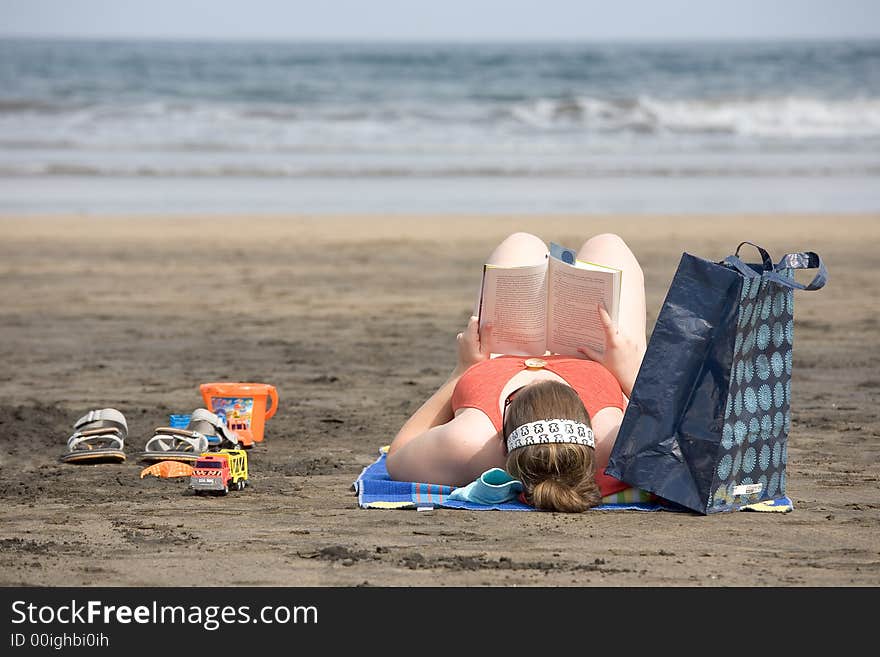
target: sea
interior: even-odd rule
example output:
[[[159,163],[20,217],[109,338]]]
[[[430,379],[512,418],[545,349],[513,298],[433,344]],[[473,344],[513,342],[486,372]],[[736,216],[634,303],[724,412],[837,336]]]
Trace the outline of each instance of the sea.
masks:
[[[609,213],[880,212],[880,41],[459,43],[87,41],[0,39],[0,214],[337,213]]]

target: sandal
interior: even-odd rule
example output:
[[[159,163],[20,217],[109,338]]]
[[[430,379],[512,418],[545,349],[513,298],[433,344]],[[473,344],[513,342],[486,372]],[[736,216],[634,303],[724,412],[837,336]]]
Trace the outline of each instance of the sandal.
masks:
[[[148,440],[140,456],[141,460],[154,461],[170,460],[185,461],[195,461],[203,453],[209,450],[209,446],[217,448],[238,448],[238,438],[234,431],[229,430],[220,418],[206,409],[196,409],[192,414],[186,429],[167,427],[160,427],[156,429],[153,437]]]
[[[69,463],[84,462],[123,462],[126,458],[123,447],[128,431],[127,423],[122,413],[115,409],[108,408],[93,410],[76,421],[73,434],[67,440],[67,452],[60,457],[60,461]]]
[[[227,426],[226,422],[217,415],[202,407],[193,411],[187,428],[202,433],[207,436],[209,444],[215,449],[238,449],[240,441],[240,436]]]

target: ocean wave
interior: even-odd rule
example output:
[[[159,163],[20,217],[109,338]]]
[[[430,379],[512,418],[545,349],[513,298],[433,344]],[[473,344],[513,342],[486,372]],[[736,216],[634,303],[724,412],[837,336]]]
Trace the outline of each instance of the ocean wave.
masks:
[[[717,100],[641,98],[622,100],[608,100],[586,97],[578,97],[564,100],[540,99],[510,108],[511,116],[529,126],[541,130],[582,128],[602,133],[619,133],[642,134],[673,133],[719,135],[772,138],[835,138],[880,136],[880,98],[866,98],[839,100],[798,97]]]
[[[359,106],[293,106],[272,104],[184,103],[167,102],[113,103],[69,106],[25,100],[0,100],[0,146],[9,149],[125,149],[202,151],[312,151],[385,147],[387,143],[411,150],[434,150],[466,144],[497,146],[526,146],[540,139],[563,150],[572,146],[592,146],[596,138],[629,146],[654,139],[706,139],[710,148],[743,140],[792,143],[828,140],[849,140],[855,144],[864,139],[880,138],[880,98],[823,99],[810,97],[735,99],[666,99],[649,96],[616,100],[582,96],[511,102],[451,102],[447,105],[413,101]]]

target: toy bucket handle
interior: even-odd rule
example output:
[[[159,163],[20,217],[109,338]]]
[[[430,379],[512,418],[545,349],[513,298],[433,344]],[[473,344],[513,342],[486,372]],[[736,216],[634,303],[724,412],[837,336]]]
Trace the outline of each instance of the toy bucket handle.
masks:
[[[278,396],[276,388],[274,386],[266,384],[267,390],[268,395],[271,400],[271,407],[267,408],[265,418],[267,420],[274,416],[277,410],[278,406]]]

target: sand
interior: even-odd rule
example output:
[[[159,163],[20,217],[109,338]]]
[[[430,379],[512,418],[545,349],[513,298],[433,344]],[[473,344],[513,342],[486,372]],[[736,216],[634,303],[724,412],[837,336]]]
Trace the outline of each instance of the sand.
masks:
[[[186,586],[205,582],[201,565],[231,558],[243,567],[231,570],[222,584],[301,586],[403,585],[746,586],[875,586],[880,584],[880,387],[877,277],[880,216],[509,217],[379,216],[321,217],[5,217],[0,227],[0,585]],[[792,250],[817,250],[827,261],[831,282],[820,292],[796,294],[792,422],[787,490],[796,507],[791,514],[732,513],[715,515],[591,511],[583,514],[360,510],[349,486],[414,409],[443,381],[454,363],[454,337],[470,312],[483,258],[500,239],[518,229],[573,246],[596,232],[616,231],[631,245],[646,273],[650,329],[682,252],[720,260],[744,238],[759,242],[777,256]],[[195,497],[182,480],[140,479],[137,452],[170,413],[186,413],[202,404],[197,384],[213,380],[264,381],[276,385],[281,397],[280,411],[268,424],[265,440],[250,452],[252,487],[224,498]],[[127,463],[77,466],[57,462],[75,419],[93,407],[119,408],[128,417]]]

